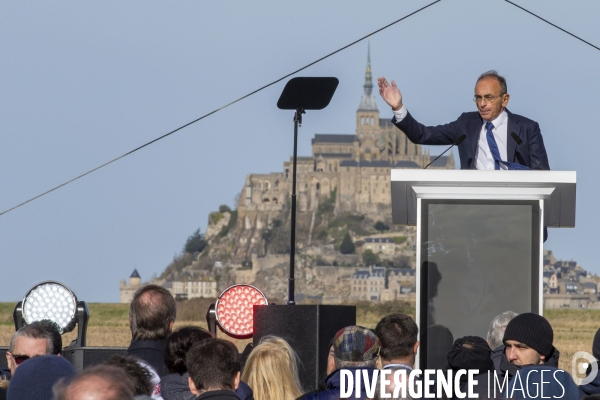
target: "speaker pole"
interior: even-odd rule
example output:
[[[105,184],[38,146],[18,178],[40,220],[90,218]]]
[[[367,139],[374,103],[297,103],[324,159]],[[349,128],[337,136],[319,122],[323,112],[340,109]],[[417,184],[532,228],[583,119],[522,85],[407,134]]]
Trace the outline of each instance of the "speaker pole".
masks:
[[[302,114],[306,113],[301,107],[296,110],[294,117],[294,139],[293,162],[293,168],[292,177],[293,181],[292,185],[291,206],[291,227],[290,260],[290,265],[288,287],[288,298],[287,305],[295,305],[295,300],[294,296],[295,292],[295,258],[296,240],[295,236],[297,195],[296,197],[296,182],[297,150],[298,127],[302,125]]]

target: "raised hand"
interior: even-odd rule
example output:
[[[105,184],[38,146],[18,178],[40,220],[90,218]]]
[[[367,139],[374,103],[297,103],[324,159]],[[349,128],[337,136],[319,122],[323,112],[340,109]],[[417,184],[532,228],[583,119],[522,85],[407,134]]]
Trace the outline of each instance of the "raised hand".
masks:
[[[394,80],[393,79],[390,85],[384,77],[379,77],[377,80],[379,88],[379,92],[382,97],[386,103],[392,107],[392,110],[396,111],[400,110],[403,106],[401,93]]]

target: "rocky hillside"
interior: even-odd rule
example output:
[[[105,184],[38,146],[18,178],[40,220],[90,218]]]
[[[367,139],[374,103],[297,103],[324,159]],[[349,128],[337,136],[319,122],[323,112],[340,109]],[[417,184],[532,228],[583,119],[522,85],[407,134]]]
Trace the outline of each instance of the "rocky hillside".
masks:
[[[296,291],[309,296],[348,296],[350,292],[350,278],[355,267],[371,264],[393,267],[414,267],[414,228],[396,227],[391,224],[391,208],[372,215],[362,215],[345,212],[339,214],[335,208],[336,192],[334,191],[312,212],[298,212],[296,226]],[[224,206],[209,215],[207,229],[202,239],[205,244],[201,252],[195,254],[183,253],[166,269],[160,278],[168,280],[183,270],[200,270],[214,274],[218,281],[220,290],[233,283],[247,283],[254,284],[277,298],[285,298],[289,271],[290,235],[290,207],[286,204],[278,214],[269,213],[254,215],[253,218],[265,220],[264,224],[256,223],[248,224],[248,215],[238,215],[238,211]],[[386,251],[369,250],[364,240],[385,239],[391,243]],[[350,247],[341,246],[347,235],[351,241]]]

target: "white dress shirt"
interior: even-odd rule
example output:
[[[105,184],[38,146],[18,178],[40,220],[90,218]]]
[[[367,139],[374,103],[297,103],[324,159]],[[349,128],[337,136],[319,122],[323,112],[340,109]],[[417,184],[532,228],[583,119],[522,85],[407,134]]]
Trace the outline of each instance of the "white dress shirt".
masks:
[[[487,141],[485,124],[489,121],[483,121],[479,137],[475,168],[479,170],[495,170],[495,164]],[[502,112],[495,120],[491,121],[494,126],[493,133],[499,150],[500,156],[503,161],[507,161],[507,131],[508,115],[504,109]],[[400,122],[406,117],[408,112],[404,105],[399,111],[393,111],[396,121]],[[499,168],[506,170],[507,166],[501,163]]]
[[[476,169],[481,170],[495,170],[495,165],[487,139],[487,133],[485,125],[488,121],[484,120],[482,126],[479,137],[477,154],[476,155]],[[500,156],[503,161],[507,161],[507,127],[508,117],[506,112],[504,109],[502,112],[495,120],[491,121],[494,126],[493,132],[498,148]],[[505,170],[509,169],[505,164],[500,163],[500,169]]]

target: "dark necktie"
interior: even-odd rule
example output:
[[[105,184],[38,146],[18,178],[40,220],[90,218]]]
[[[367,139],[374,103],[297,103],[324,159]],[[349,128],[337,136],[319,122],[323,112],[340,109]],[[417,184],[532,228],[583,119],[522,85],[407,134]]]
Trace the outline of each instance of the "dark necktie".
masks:
[[[487,122],[485,126],[486,128],[486,135],[488,144],[493,158],[495,163],[495,170],[500,170],[500,163],[502,162],[497,144],[493,134],[493,130],[494,126],[491,122]]]

